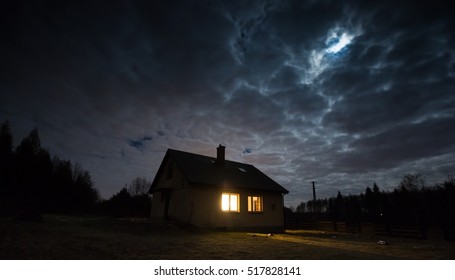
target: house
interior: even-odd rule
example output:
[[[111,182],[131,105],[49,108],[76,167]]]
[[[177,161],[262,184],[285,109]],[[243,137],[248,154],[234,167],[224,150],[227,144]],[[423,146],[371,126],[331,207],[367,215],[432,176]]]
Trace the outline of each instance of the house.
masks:
[[[170,149],[166,153],[152,184],[149,192],[152,196],[151,217],[157,219],[171,220],[200,227],[238,230],[272,232],[282,231],[284,226],[283,205],[283,195],[288,193],[287,190],[252,165],[233,161],[225,160],[225,147],[221,145],[217,148],[217,158],[211,157]]]

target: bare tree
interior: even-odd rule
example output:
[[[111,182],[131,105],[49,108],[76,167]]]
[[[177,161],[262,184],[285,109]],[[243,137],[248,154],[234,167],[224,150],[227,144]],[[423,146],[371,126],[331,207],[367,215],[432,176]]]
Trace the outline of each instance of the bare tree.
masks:
[[[148,193],[151,183],[144,177],[138,177],[133,180],[132,180],[127,189],[131,196],[138,196],[143,195]]]
[[[399,185],[401,189],[401,190],[408,191],[417,191],[420,189],[424,188],[425,184],[425,180],[422,174],[417,173],[415,174],[406,174],[403,178]]]

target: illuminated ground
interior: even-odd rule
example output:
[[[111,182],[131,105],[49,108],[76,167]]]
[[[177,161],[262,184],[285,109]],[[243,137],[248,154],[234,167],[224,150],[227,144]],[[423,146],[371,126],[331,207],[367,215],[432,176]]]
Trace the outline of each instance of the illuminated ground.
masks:
[[[46,216],[44,223],[19,222],[8,219],[0,219],[0,259],[7,259],[455,259],[455,243],[438,240],[395,239],[372,236],[337,235],[312,231],[289,231],[285,234],[272,235],[236,232],[217,232],[178,227],[170,224],[156,224],[143,220],[123,220],[93,217]],[[389,245],[378,245],[379,240],[386,240]]]

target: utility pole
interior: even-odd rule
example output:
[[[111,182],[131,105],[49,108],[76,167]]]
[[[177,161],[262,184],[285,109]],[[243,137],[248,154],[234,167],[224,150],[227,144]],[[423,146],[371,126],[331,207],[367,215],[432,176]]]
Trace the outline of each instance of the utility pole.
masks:
[[[313,221],[315,224],[315,225],[317,229],[317,224],[316,207],[316,197],[315,184],[316,182],[314,181],[310,182],[312,183],[313,195]]]
[[[317,182],[313,181],[310,183],[312,183],[313,195],[313,201],[316,202],[316,198],[315,183]]]

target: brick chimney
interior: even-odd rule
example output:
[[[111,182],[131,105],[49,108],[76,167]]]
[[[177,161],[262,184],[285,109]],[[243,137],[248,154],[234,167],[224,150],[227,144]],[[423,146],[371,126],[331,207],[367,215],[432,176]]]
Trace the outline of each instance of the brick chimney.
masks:
[[[220,144],[218,148],[217,146],[217,156],[215,164],[220,166],[224,166],[225,164],[225,146],[223,146]]]

